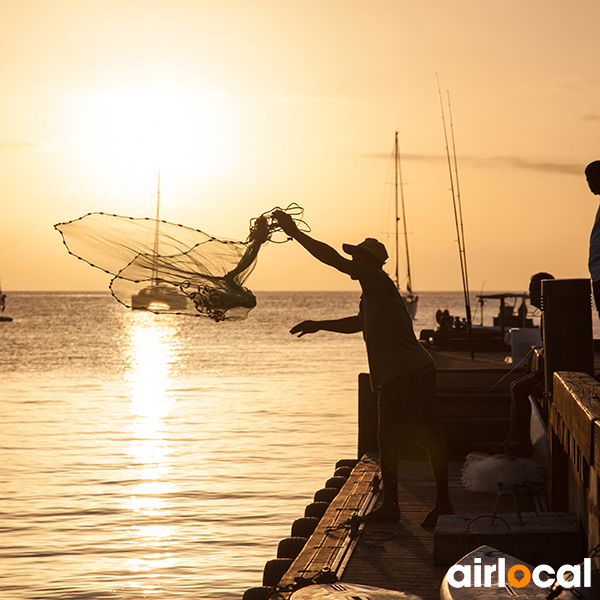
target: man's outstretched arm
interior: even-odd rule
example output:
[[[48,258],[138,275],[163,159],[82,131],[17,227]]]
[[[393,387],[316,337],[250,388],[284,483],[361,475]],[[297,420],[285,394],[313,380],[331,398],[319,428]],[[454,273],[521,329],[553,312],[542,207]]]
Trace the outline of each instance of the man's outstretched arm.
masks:
[[[298,337],[311,333],[315,333],[319,331],[329,331],[348,334],[362,331],[360,317],[357,315],[355,316],[334,320],[311,321],[311,320],[304,321],[294,326],[290,331],[291,334],[299,333]]]
[[[297,241],[312,255],[321,262],[347,274],[353,275],[355,271],[360,269],[360,266],[345,258],[329,245],[313,238],[299,230],[292,218],[289,214],[278,210],[273,213],[273,216],[286,234]]]

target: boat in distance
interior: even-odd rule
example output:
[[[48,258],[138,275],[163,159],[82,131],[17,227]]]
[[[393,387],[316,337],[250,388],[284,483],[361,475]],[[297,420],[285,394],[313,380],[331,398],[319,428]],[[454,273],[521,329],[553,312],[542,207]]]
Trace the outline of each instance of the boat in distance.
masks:
[[[395,262],[395,274],[393,279],[399,292],[400,292],[410,316],[414,321],[418,307],[418,295],[413,294],[412,285],[406,216],[401,165],[401,160],[398,139],[398,131],[395,132],[394,153],[394,198],[395,216],[394,220],[395,226],[394,258]],[[400,275],[399,260],[400,250],[399,237],[400,205],[402,209],[402,218],[403,224],[406,259],[406,275],[407,279],[406,288],[406,292],[401,292],[400,287]]]
[[[153,312],[184,310],[188,305],[188,297],[179,292],[176,287],[162,283],[159,279],[158,274],[159,244],[160,208],[160,170],[158,176],[158,181],[155,226],[153,252],[152,275],[151,285],[144,288],[131,296],[131,308],[134,310],[147,310]]]
[[[171,286],[156,284],[144,288],[131,297],[131,308],[134,310],[147,310],[155,312],[165,311],[184,310],[188,304],[188,298],[184,295],[179,293],[177,289]]]
[[[11,322],[13,321],[12,317],[7,316],[3,314],[5,309],[6,301],[6,294],[2,292],[2,289],[0,285],[0,322]]]
[[[540,331],[528,314],[526,302],[530,294],[501,293],[497,294],[477,295],[481,310],[481,325],[471,325],[471,330],[476,350],[507,350],[511,346],[507,343],[506,334],[512,329],[518,329],[530,331]],[[437,330],[427,329],[421,330],[419,339],[434,346],[458,350],[467,350],[470,345],[470,333],[466,319],[450,315],[448,310],[440,310],[436,311]],[[488,300],[499,300],[499,310],[497,316],[493,317],[493,326],[483,325],[483,305]],[[521,300],[517,309],[516,305],[517,300]],[[509,304],[512,299],[515,305]]]

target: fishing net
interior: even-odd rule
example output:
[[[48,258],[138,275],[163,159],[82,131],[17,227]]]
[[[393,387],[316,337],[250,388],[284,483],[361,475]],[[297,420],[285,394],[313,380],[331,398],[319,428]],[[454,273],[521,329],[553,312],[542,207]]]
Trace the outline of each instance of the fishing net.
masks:
[[[217,322],[227,319],[244,319],[250,310],[256,306],[256,297],[243,284],[255,267],[260,247],[269,240],[279,244],[288,240],[272,217],[274,210],[282,210],[291,216],[302,231],[310,230],[302,220],[303,209],[294,203],[284,209],[276,208],[251,220],[248,238],[244,242],[217,238],[197,229],[156,219],[127,217],[102,213],[89,213],[75,220],[55,225],[69,253],[95,267],[113,275],[109,290],[119,302],[132,309],[142,309],[157,313],[173,313],[207,317]]]

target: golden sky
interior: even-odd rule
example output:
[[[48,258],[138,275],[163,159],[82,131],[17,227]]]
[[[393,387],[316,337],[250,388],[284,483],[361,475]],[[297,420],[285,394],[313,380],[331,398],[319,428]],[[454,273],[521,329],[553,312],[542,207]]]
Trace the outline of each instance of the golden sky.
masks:
[[[52,225],[96,210],[136,217],[152,216],[155,205],[157,168],[161,167],[161,217],[229,239],[246,239],[250,219],[276,206],[300,203],[315,236],[335,246],[377,236],[391,248],[390,191],[394,130],[399,132],[414,290],[458,290],[461,282],[436,72],[444,100],[450,91],[471,290],[525,290],[531,273],[544,270],[560,278],[587,277],[587,245],[598,201],[589,191],[582,174],[585,164],[600,157],[600,35],[600,4],[595,0],[416,1],[292,0],[27,0],[4,3],[0,25],[0,162],[1,168],[0,277],[4,290],[106,290],[110,278],[68,255]],[[253,289],[356,289],[356,283],[315,262],[295,243],[266,246],[247,285]]]

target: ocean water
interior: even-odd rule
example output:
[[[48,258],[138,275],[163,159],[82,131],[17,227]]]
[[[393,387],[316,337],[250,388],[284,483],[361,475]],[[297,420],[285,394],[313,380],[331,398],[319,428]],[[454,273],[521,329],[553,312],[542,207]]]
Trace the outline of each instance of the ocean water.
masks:
[[[299,339],[289,334],[290,327],[303,319],[339,318],[357,313],[358,292],[257,293],[259,304],[246,321],[217,323],[198,318],[129,311],[106,293],[9,293],[6,314],[14,317],[13,323],[0,323],[0,532],[0,598],[8,600],[61,599],[240,599],[245,589],[261,584],[264,562],[275,557],[278,540],[290,535],[290,526],[333,472],[337,459],[356,457],[357,427],[357,376],[367,368],[362,336],[321,333]],[[434,328],[436,308],[449,308],[452,314],[463,314],[461,293],[430,293],[422,293],[415,329]],[[490,321],[496,308],[487,310]]]

